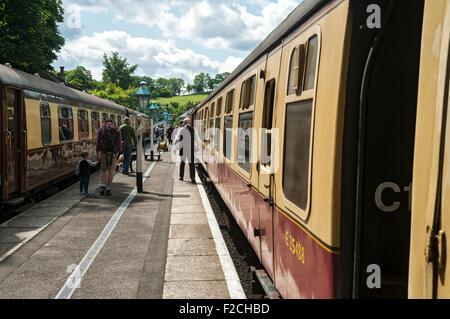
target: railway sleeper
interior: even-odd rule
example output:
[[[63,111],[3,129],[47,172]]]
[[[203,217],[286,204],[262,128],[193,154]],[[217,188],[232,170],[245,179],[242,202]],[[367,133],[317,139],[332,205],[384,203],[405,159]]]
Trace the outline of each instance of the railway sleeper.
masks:
[[[253,266],[250,267],[252,274],[252,287],[255,294],[260,294],[264,295],[265,299],[281,299],[280,295],[266,271],[263,269],[258,269]]]

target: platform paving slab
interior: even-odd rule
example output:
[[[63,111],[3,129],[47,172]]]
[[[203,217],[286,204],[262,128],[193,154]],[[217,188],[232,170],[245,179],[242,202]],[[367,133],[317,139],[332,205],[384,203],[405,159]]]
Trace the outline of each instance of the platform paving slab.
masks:
[[[223,284],[226,285],[222,267],[218,256],[168,256],[166,269],[165,280],[166,282],[179,281],[223,281]]]
[[[184,281],[182,282],[167,282],[165,287],[164,294],[164,299],[229,299],[230,297],[227,286],[221,281]]]
[[[171,224],[174,225],[194,225],[203,224],[208,225],[208,223],[207,218],[205,214],[173,214],[171,217]]]
[[[170,228],[169,239],[183,239],[198,238],[211,239],[213,238],[210,230],[209,225],[204,224],[182,225],[178,225],[172,224]]]
[[[187,239],[169,239],[168,248],[168,256],[212,256],[216,255],[216,251],[215,244],[213,239],[199,238],[191,238]]]

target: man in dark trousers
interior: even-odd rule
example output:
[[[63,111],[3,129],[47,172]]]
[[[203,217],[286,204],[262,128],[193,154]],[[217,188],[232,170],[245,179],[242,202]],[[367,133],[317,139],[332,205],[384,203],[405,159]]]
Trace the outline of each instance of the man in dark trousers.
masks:
[[[134,128],[130,124],[130,118],[126,117],[124,120],[124,124],[120,127],[122,138],[123,160],[122,165],[123,171],[122,171],[124,175],[129,175],[128,171],[130,166],[131,155],[133,150],[133,146],[137,146],[137,139]]]
[[[103,127],[99,129],[97,139],[97,161],[101,161],[101,189],[100,195],[105,196],[111,196],[111,188],[114,176],[114,172],[119,151],[121,150],[122,142],[121,132],[115,125],[112,120],[109,119]]]
[[[198,139],[195,130],[191,125],[191,121],[188,117],[184,121],[185,126],[180,130],[174,143],[175,145],[181,142],[180,151],[181,160],[180,167],[180,180],[184,180],[184,171],[186,162],[189,163],[191,183],[196,184],[195,175],[195,154],[195,149],[198,145],[197,143]]]

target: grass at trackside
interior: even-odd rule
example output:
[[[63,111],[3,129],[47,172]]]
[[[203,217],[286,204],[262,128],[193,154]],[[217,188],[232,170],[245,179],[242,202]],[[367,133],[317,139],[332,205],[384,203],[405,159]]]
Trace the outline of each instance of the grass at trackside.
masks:
[[[177,96],[169,98],[162,98],[152,99],[151,102],[155,102],[162,105],[166,104],[170,104],[172,102],[178,103],[180,105],[178,106],[183,106],[187,104],[189,101],[195,104],[199,103],[206,99],[207,98],[209,94],[200,94],[196,95],[178,96]]]

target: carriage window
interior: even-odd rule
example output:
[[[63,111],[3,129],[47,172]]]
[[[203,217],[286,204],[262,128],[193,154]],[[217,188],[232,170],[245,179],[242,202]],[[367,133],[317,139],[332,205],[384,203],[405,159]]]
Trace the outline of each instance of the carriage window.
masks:
[[[220,116],[222,111],[222,103],[223,99],[222,97],[218,99],[216,112],[216,116]]]
[[[219,117],[216,118],[215,127],[215,141],[215,150],[219,152],[220,150],[220,140],[221,118]]]
[[[86,110],[78,110],[78,129],[79,139],[85,139],[89,138],[89,126],[88,115]]]
[[[69,141],[73,140],[73,113],[72,108],[68,107],[58,106],[58,115],[59,129],[59,133],[60,141]]]
[[[211,109],[210,116],[212,119],[214,117],[215,103],[216,102],[212,103]]]
[[[318,36],[316,35],[312,37],[311,37],[308,42],[308,50],[307,55],[306,64],[305,83],[304,90],[307,90],[314,89],[315,85],[315,80],[317,68],[318,50]]]
[[[305,47],[303,44],[293,49],[291,57],[289,75],[288,90],[287,94],[289,95],[296,94],[294,93],[300,94],[302,85],[305,65]]]
[[[42,143],[43,145],[47,145],[51,144],[52,137],[51,132],[51,119],[50,108],[48,103],[41,103],[40,107],[41,117],[41,127]]]
[[[214,119],[212,117],[209,122],[208,138],[209,143],[210,142],[214,136],[213,136],[212,132],[214,123]]]
[[[251,169],[251,155],[252,139],[253,117],[253,112],[249,112],[245,113],[241,113],[239,116],[239,121],[238,144],[238,148],[237,161],[239,166],[249,173]]]
[[[117,127],[116,116],[113,114],[111,114],[110,118]]]
[[[313,100],[306,100],[288,104],[286,108],[284,157],[283,174],[283,188],[285,196],[287,199],[302,209],[306,211],[309,195],[310,148],[311,142],[312,112]]]
[[[227,93],[225,105],[225,113],[231,113],[233,109],[234,95],[234,88],[233,90]]]
[[[231,159],[232,139],[232,127],[233,117],[231,116],[226,116],[224,119],[224,132],[223,149],[223,153],[226,158]]]
[[[91,115],[92,123],[93,133],[93,137],[97,137],[97,134],[100,127],[100,122],[99,113],[97,112],[92,112]]]
[[[102,113],[102,126],[104,126],[107,122],[108,118],[108,114],[106,113]]]
[[[243,82],[241,88],[241,93],[240,108],[244,109],[248,108],[253,105],[254,105],[256,89],[256,75],[255,75]]]
[[[123,122],[122,124],[122,118],[119,114],[117,117],[117,119],[118,127],[122,126]]]

